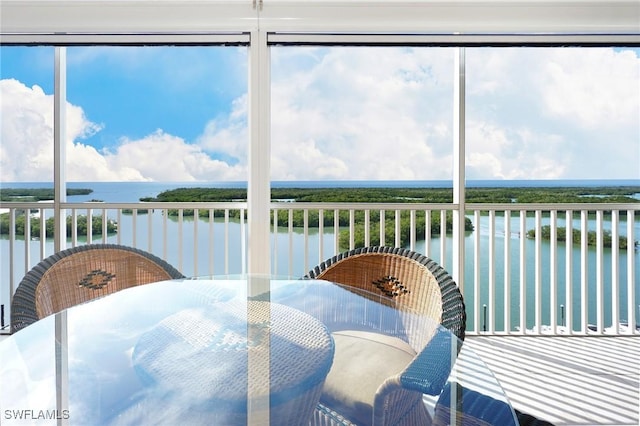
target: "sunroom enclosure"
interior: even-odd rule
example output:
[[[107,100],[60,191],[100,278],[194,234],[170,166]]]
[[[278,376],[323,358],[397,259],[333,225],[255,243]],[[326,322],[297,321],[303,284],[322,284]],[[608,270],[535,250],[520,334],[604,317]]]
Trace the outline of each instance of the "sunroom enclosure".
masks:
[[[397,226],[394,235],[376,235],[382,245],[400,245],[400,220],[408,215],[411,226],[408,247],[433,257],[451,273],[463,290],[467,307],[469,334],[635,334],[640,307],[638,253],[633,244],[620,248],[618,236],[637,241],[640,204],[479,204],[466,202],[467,160],[467,51],[480,48],[555,48],[566,45],[578,48],[639,46],[637,7],[633,2],[544,2],[539,6],[525,2],[465,2],[466,9],[443,2],[407,3],[376,3],[372,9],[353,4],[276,2],[191,2],[185,6],[173,2],[108,5],[104,2],[3,2],[2,46],[46,45],[55,50],[54,127],[54,201],[39,203],[0,202],[0,208],[8,210],[10,227],[2,271],[3,322],[8,323],[10,296],[24,273],[40,259],[67,246],[103,241],[109,219],[118,222],[118,234],[105,239],[146,249],[166,259],[188,275],[252,273],[301,276],[318,263],[345,248],[355,248],[355,215],[362,213],[369,224],[372,216],[393,218]],[[67,200],[66,129],[67,50],[78,46],[244,46],[247,50],[247,156],[247,202],[221,203],[78,203]],[[272,50],[301,46],[392,46],[448,49],[451,54],[451,161],[452,203],[407,204],[339,203],[290,203],[271,200],[273,139],[272,118]],[[15,223],[22,214],[26,222],[54,218],[55,226],[52,236],[42,226],[37,236],[26,225],[22,236],[15,233]],[[75,224],[80,217],[102,217],[102,232],[78,237]],[[417,230],[416,219],[452,216],[452,232],[447,231],[444,218],[440,229]],[[280,211],[290,216],[302,210],[305,220],[301,229],[279,223]],[[339,216],[339,211],[349,216],[348,224],[313,222],[308,217]],[[465,219],[471,218],[477,233],[465,234]],[[539,237],[543,226],[550,226],[551,243]],[[206,219],[192,220],[185,211],[205,212]],[[597,234],[596,246],[587,246],[587,233]],[[575,245],[571,228],[581,231],[581,244]],[[612,247],[604,247],[605,230],[611,232]],[[564,241],[556,242],[560,227],[568,230]],[[65,238],[68,216],[71,221],[70,239]],[[373,240],[365,224],[365,245]],[[525,237],[531,228],[538,230],[534,239]],[[169,219],[168,208],[178,211],[174,219]],[[339,231],[349,230],[347,242]]]

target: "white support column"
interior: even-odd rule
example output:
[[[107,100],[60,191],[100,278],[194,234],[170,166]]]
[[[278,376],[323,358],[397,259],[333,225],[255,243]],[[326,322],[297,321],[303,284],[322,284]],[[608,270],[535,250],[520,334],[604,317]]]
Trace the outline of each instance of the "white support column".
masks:
[[[71,413],[69,410],[69,360],[67,311],[63,311],[55,315],[54,324],[54,329],[55,337],[54,341],[55,353],[55,364],[56,400],[56,426],[69,426]]]
[[[54,175],[54,251],[59,251],[66,248],[66,211],[62,209],[62,203],[66,203],[66,47],[55,47],[54,60]]]
[[[260,30],[256,30],[251,33],[249,60],[249,131],[250,135],[248,163],[248,190],[247,194],[248,210],[248,274],[269,274],[271,269],[270,242],[270,100],[270,73],[269,52],[266,33]]]
[[[464,256],[465,200],[465,49],[461,47],[455,49],[454,66],[454,84],[453,137],[453,202],[459,206],[453,210],[453,245],[452,249],[453,261],[450,273],[462,291],[464,287],[464,267],[465,261]]]
[[[249,52],[249,118],[249,137],[247,209],[248,218],[247,235],[247,267],[242,269],[255,276],[249,278],[248,295],[262,294],[269,288],[271,282],[262,275],[270,274],[271,268],[270,231],[270,71],[269,52],[266,33],[257,28],[251,32]],[[270,413],[269,398],[263,393],[258,395],[254,392],[261,386],[253,386],[252,382],[269,383],[270,372],[269,365],[270,351],[268,351],[266,360],[249,355],[247,368],[249,388],[247,408],[248,412],[247,425],[263,425],[269,423]],[[248,319],[255,315],[250,308],[249,302],[247,308]],[[247,335],[253,332],[250,320],[247,329]],[[263,5],[260,1],[258,13]]]

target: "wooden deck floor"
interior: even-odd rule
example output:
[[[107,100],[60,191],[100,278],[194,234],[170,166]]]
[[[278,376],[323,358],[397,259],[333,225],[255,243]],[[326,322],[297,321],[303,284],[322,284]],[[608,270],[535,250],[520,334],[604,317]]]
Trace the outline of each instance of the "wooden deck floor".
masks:
[[[490,367],[502,385],[514,408],[557,425],[626,425],[640,426],[640,336],[618,337],[606,337],[486,336],[468,336],[465,341]]]

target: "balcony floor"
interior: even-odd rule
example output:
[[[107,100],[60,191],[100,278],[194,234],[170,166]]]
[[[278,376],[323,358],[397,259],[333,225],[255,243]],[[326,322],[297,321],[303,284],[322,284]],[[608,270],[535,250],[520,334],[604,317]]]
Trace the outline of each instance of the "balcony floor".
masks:
[[[617,337],[475,336],[469,336],[464,340],[490,367],[502,385],[514,408],[557,425],[640,425],[640,336]]]
[[[596,425],[617,426],[640,425],[640,336],[619,337],[483,336],[467,336],[465,341],[490,367],[502,385],[514,408],[559,426],[563,425],[588,426]],[[7,337],[0,334],[0,340]]]

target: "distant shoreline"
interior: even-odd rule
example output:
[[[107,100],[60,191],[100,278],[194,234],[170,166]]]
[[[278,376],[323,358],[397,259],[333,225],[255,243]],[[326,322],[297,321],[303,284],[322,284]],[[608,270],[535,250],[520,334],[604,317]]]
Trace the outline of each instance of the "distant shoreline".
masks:
[[[68,202],[84,202],[96,200],[107,202],[138,202],[143,199],[155,198],[161,193],[183,188],[205,188],[231,190],[247,190],[247,182],[227,181],[223,182],[70,182],[66,185],[68,190],[88,188],[93,192],[87,195],[69,195]],[[598,188],[631,189],[629,196],[635,200],[640,200],[640,179],[622,179],[594,180],[483,180],[467,181],[466,186],[467,190],[518,190],[529,191],[537,189],[553,192],[563,188],[571,190],[581,188],[591,192]],[[413,191],[418,190],[453,193],[451,181],[436,180],[432,181],[329,181],[275,181],[271,183],[272,190],[280,191],[293,189],[310,190],[320,189],[333,190],[366,189],[407,190]],[[17,188],[24,189],[36,189],[47,188],[52,190],[53,186],[52,182],[0,182],[0,190]],[[584,198],[581,202],[587,202]]]
[[[377,187],[386,188],[453,188],[453,180],[301,180],[299,181],[271,181],[271,187],[278,188],[371,188]],[[584,187],[603,187],[640,186],[640,178],[638,179],[566,179],[496,180],[489,179],[467,180],[464,186],[474,188],[516,188],[520,187],[531,188]],[[101,185],[139,185],[177,187],[181,186],[192,187],[202,186],[206,187],[247,188],[247,181],[165,181],[88,181],[86,182],[67,182],[68,187],[73,188]],[[0,188],[53,188],[53,182],[0,182]]]

